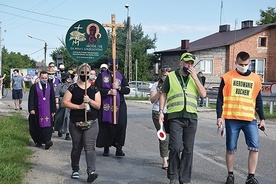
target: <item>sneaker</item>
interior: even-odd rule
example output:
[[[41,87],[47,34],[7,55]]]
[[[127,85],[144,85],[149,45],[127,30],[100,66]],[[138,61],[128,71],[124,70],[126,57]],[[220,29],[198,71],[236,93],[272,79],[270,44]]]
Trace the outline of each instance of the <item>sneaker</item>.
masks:
[[[60,132],[58,132],[58,137],[62,137],[62,133]]]
[[[92,183],[96,178],[97,180],[98,174],[96,172],[93,172],[89,174],[88,173],[87,182]]]
[[[234,179],[235,179],[233,174],[229,174],[227,177],[226,183],[224,184],[234,184]]]
[[[250,177],[249,179],[248,177],[245,183],[246,184],[259,184],[257,180],[253,177]]]
[[[79,172],[73,172],[71,176],[72,179],[79,179],[79,177],[80,179]]]

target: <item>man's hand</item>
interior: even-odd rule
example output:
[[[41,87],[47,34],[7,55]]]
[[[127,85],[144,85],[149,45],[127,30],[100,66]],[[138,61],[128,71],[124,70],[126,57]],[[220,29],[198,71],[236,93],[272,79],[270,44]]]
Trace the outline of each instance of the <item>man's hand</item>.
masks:
[[[217,121],[217,126],[220,127],[223,125],[223,118],[218,118]]]

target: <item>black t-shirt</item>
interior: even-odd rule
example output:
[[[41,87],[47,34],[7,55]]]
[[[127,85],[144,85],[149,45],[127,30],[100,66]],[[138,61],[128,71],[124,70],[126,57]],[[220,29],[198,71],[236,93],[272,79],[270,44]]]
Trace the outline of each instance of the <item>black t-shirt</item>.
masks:
[[[74,84],[70,85],[68,89],[69,92],[71,92],[72,96],[71,102],[74,104],[78,104],[79,105],[83,103],[83,99],[85,92],[85,90],[80,88],[75,82]],[[74,122],[85,121],[85,111],[84,109],[76,110],[74,109],[70,111],[70,118],[73,123],[75,123]],[[94,108],[90,105],[90,108],[91,110],[87,112],[87,120],[94,120],[98,118],[98,110]],[[89,99],[95,100],[95,95],[98,91],[97,87],[91,85],[87,90],[87,95],[91,98]]]

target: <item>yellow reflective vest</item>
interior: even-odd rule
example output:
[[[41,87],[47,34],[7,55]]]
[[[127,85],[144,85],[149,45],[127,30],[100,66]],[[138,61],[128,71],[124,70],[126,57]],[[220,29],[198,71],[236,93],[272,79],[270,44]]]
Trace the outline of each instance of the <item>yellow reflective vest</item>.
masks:
[[[183,90],[182,86],[181,86],[179,81],[174,70],[174,72],[170,72],[168,75],[169,80],[170,88],[167,94],[167,113],[171,113],[183,111],[185,103],[186,100],[186,111],[190,113],[197,113],[197,106],[198,92],[197,87],[192,77],[188,75],[188,82],[185,90]]]
[[[233,119],[240,120],[251,121],[255,119],[255,110],[256,100],[257,96],[260,91],[262,86],[261,84],[262,78],[256,74],[252,72],[249,76],[243,76],[239,74],[236,70],[232,70],[223,75],[222,77],[224,81],[225,85],[223,89],[223,107],[222,117],[226,119]]]

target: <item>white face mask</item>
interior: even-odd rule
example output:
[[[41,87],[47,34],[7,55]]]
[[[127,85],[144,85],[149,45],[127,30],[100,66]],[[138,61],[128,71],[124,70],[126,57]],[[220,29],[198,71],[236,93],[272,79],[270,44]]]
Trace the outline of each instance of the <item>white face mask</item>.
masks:
[[[237,70],[241,73],[246,73],[249,67],[249,65],[245,66],[244,67],[238,64],[236,64],[236,66]]]

